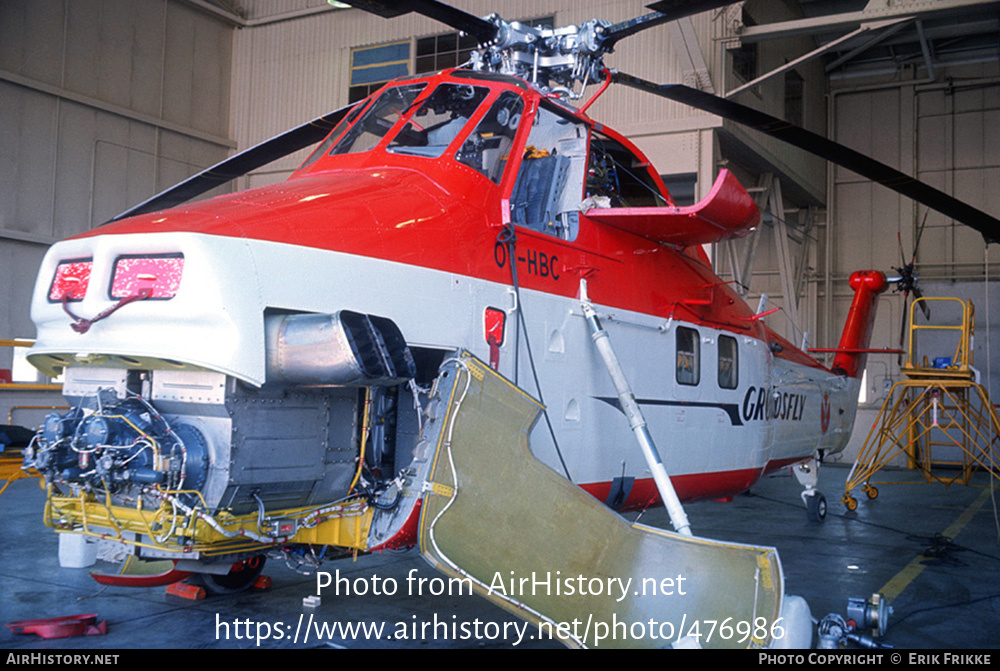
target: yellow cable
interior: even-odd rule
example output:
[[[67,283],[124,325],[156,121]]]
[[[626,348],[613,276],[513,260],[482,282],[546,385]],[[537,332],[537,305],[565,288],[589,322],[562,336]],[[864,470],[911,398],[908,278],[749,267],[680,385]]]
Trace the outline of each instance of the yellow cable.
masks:
[[[366,450],[366,445],[370,429],[369,425],[370,415],[371,391],[371,387],[366,388],[361,441],[358,462],[358,467],[356,473],[348,491],[353,492],[355,487],[361,476]]]

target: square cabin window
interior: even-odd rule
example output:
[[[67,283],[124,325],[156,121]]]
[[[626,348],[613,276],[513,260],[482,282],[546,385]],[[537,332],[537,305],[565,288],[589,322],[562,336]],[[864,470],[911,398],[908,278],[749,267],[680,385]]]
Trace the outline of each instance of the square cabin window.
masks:
[[[718,383],[721,389],[736,389],[738,385],[738,356],[737,343],[736,339],[729,336],[720,335],[718,343]]]
[[[698,385],[700,378],[700,370],[699,355],[700,343],[698,331],[684,327],[678,327],[676,335],[676,379],[679,384],[688,385]]]

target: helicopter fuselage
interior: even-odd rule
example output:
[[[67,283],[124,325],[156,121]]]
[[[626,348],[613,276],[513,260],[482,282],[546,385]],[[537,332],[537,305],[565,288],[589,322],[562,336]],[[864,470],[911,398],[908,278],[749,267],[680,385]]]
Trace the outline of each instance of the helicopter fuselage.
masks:
[[[699,207],[677,208],[650,162],[626,138],[510,77],[453,71],[392,83],[354,109],[294,175],[283,183],[124,219],[54,245],[43,262],[31,310],[39,336],[28,358],[45,372],[68,372],[68,396],[82,406],[108,384],[119,396],[143,395],[171,421],[191,424],[204,438],[202,471],[185,462],[187,482],[202,482],[209,508],[244,511],[336,500],[349,493],[367,413],[352,381],[347,390],[320,377],[292,384],[280,382],[268,348],[275,347],[269,324],[287,316],[347,313],[392,322],[413,354],[416,389],[431,382],[441,361],[460,349],[473,353],[546,404],[547,421],[534,426],[530,445],[538,458],[615,509],[640,508],[658,500],[657,491],[594,347],[579,301],[582,279],[619,356],[681,500],[720,498],[743,492],[770,470],[843,449],[853,427],[859,378],[828,369],[770,330],[734,290],[714,274],[699,244],[744,234],[756,225],[756,211],[746,193],[727,175]],[[418,391],[401,383],[380,418],[394,417],[396,437],[384,438],[371,472],[390,478],[417,448],[419,421],[402,417]],[[166,467],[151,460],[143,477],[120,473],[138,460],[134,449],[125,460],[110,452],[121,481],[152,483]],[[51,467],[68,480],[87,476],[90,464]],[[854,341],[864,347],[871,323],[860,320]],[[98,453],[104,434],[76,453]]]

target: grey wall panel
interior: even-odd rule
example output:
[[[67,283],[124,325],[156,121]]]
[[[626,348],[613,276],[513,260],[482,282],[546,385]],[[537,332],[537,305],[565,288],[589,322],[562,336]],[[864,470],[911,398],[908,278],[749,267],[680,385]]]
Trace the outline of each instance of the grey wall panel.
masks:
[[[52,179],[57,151],[54,139],[58,105],[56,99],[0,81],[0,118],[5,120],[0,126],[0,228],[24,232],[32,232],[48,235],[53,205],[53,186]]]
[[[167,131],[160,131],[159,136],[156,191],[168,188],[190,175],[223,160],[227,153],[221,148],[213,144],[202,142],[180,134]],[[207,193],[207,197],[230,190],[230,186],[225,186]]]
[[[0,332],[3,338],[34,338],[34,327],[30,320],[30,293],[24,290],[25,286],[32,286],[46,249],[45,245],[40,245],[0,238],[0,307]],[[12,355],[10,348],[0,348],[0,368],[9,368]]]
[[[55,173],[54,215],[49,232],[53,237],[62,238],[90,228],[90,213],[92,208],[93,150],[97,135],[97,121],[100,111],[85,106],[63,102],[60,107],[59,128],[57,143],[59,155]]]
[[[52,85],[60,85],[62,80],[62,60],[61,55],[64,36],[65,0],[7,0],[0,3],[0,68],[42,81]]]
[[[153,177],[156,173],[156,156],[154,152],[140,149],[113,141],[97,140],[94,149],[94,169],[92,177],[93,205],[91,221],[97,223],[106,221],[138,202],[141,202],[143,195],[154,191]]]
[[[165,58],[163,117],[176,123],[220,135],[227,135],[229,126],[229,89],[231,70],[232,31],[228,26],[206,19],[204,15],[177,3],[168,3],[166,22],[166,41],[168,48]]]
[[[834,132],[836,141],[899,169],[906,170],[908,166],[900,166],[900,138],[897,131],[900,123],[900,93],[894,89],[886,91],[847,93],[838,95],[836,99],[836,123]],[[834,177],[837,182],[850,181],[869,181],[855,173],[837,165],[834,170]]]

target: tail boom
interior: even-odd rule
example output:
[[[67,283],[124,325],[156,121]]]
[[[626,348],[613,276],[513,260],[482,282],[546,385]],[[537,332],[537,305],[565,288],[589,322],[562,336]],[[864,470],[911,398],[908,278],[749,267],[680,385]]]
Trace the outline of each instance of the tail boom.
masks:
[[[887,289],[888,283],[885,275],[878,271],[855,271],[851,276],[849,282],[855,293],[832,367],[835,373],[854,378],[858,377],[865,368],[879,295]]]

